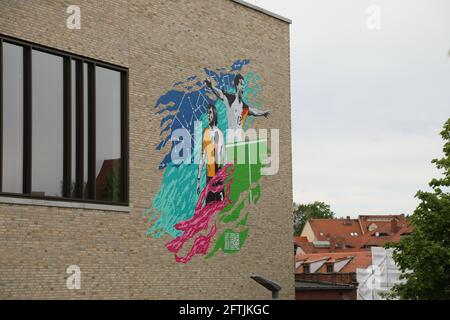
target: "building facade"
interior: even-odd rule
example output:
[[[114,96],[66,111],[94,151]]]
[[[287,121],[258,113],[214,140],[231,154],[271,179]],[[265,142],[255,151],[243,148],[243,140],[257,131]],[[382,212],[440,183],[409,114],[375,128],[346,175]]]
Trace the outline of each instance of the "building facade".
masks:
[[[333,273],[325,274],[327,273],[314,274],[296,273],[296,300],[357,300],[357,289],[358,285],[356,279],[356,273]]]
[[[0,8],[0,102],[1,179],[0,196],[0,299],[115,299],[269,299],[271,294],[249,277],[253,272],[281,284],[280,298],[293,299],[295,294],[292,258],[292,195],[289,20],[241,1],[219,0],[90,1],[82,0],[72,7],[65,1],[5,0]],[[236,129],[236,136],[229,136],[229,129]]]

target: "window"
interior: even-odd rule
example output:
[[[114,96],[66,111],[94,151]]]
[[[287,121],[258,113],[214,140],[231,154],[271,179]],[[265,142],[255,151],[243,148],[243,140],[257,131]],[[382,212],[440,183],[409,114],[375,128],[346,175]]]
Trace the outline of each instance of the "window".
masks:
[[[0,195],[62,200],[107,203],[122,205],[128,204],[128,71],[123,68],[69,54],[0,35]]]
[[[332,273],[334,272],[333,265],[331,264],[327,264],[326,268],[327,272],[328,273]]]
[[[96,67],[96,169],[96,196],[98,200],[112,201],[116,201],[121,198],[122,193],[120,172],[122,167],[121,150],[121,137],[120,130],[115,129],[121,127],[121,95],[120,97],[121,76],[119,72],[100,67]]]
[[[31,145],[32,149],[31,158],[32,176],[31,174],[32,190],[32,195],[62,197],[63,193],[63,119],[64,104],[63,79],[63,58],[58,56],[35,50],[32,50],[32,110],[31,117],[32,121],[31,138]]]
[[[0,50],[3,54],[1,63],[3,71],[2,83],[0,84],[3,95],[2,121],[1,124],[3,141],[1,151],[2,156],[3,154],[2,181],[3,191],[11,193],[22,193],[23,167],[23,96],[24,89],[23,72],[23,48],[9,43],[4,43]]]
[[[309,264],[305,264],[303,265],[304,271],[304,273],[310,273],[310,265]]]

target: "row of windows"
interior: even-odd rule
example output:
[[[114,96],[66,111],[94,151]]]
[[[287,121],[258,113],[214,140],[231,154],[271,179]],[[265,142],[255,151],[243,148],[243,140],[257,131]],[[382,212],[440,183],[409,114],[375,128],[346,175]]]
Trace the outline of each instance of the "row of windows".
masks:
[[[7,38],[0,37],[0,130],[0,156],[1,166],[0,193],[9,195],[91,201],[124,204],[128,203],[127,112],[127,70]]]
[[[332,264],[327,264],[326,267],[326,272],[328,273],[332,273],[334,272],[334,268]],[[311,273],[310,270],[310,265],[308,264],[304,264],[303,267],[304,273]]]

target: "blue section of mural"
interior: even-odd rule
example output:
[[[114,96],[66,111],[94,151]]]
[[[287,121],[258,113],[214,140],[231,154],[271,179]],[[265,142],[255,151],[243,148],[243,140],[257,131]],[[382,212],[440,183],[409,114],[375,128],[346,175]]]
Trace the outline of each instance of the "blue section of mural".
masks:
[[[157,114],[165,114],[165,115],[161,122],[162,131],[160,132],[161,140],[156,149],[159,150],[163,150],[169,142],[171,144],[171,148],[164,158],[159,167],[159,169],[165,169],[171,162],[171,152],[175,145],[174,143],[170,141],[172,134],[175,130],[185,128],[192,136],[194,132],[194,125],[195,121],[200,121],[202,116],[205,112],[208,105],[212,102],[210,98],[205,95],[206,88],[198,88],[198,90],[192,92],[188,92],[179,90],[172,90],[167,93],[158,100],[156,107],[158,109]],[[185,86],[185,90],[193,86]],[[194,144],[193,138],[191,139],[192,147]],[[176,86],[183,86],[182,82]]]
[[[163,114],[165,115],[161,122],[162,131],[160,132],[161,140],[157,146],[156,150],[163,150],[170,141],[171,135],[175,130],[183,128],[188,130],[192,135],[194,131],[194,121],[201,120],[201,116],[206,112],[206,109],[209,104],[214,104],[214,102],[208,95],[211,91],[204,86],[203,82],[199,80],[197,76],[190,76],[185,81],[175,82],[174,88],[159,98],[155,107],[159,115]],[[230,67],[230,71],[225,71],[221,68],[214,71],[205,68],[204,71],[206,76],[215,80],[219,88],[231,92],[233,91],[233,83],[236,71],[240,71],[244,66],[249,64],[250,60],[238,60]],[[171,162],[171,151],[175,145],[172,143],[170,151],[165,156],[160,164],[159,169],[165,169]],[[226,121],[226,116],[220,118]],[[192,144],[194,143],[192,138]]]

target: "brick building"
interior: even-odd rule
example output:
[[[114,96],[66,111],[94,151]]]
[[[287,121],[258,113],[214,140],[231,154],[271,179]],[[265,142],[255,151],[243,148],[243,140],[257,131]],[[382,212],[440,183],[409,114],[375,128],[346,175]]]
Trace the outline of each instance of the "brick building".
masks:
[[[356,273],[347,273],[343,274],[339,273],[328,274],[324,273],[318,274],[313,274],[297,273],[295,277],[296,285],[296,300],[357,300],[357,287]]]
[[[250,279],[250,273],[262,274],[283,286],[279,298],[294,299],[294,275],[292,261],[292,216],[289,20],[244,2],[227,0],[77,1],[77,6],[69,6],[67,1],[5,0],[0,7],[0,80],[0,299],[54,298],[223,299],[252,299],[269,298],[271,293]],[[255,128],[257,139],[230,141],[224,131],[231,128],[243,129],[244,134]],[[277,140],[279,144],[279,164],[268,155],[257,153],[267,145],[274,152]],[[231,161],[230,156],[242,149],[245,153],[245,163]]]

